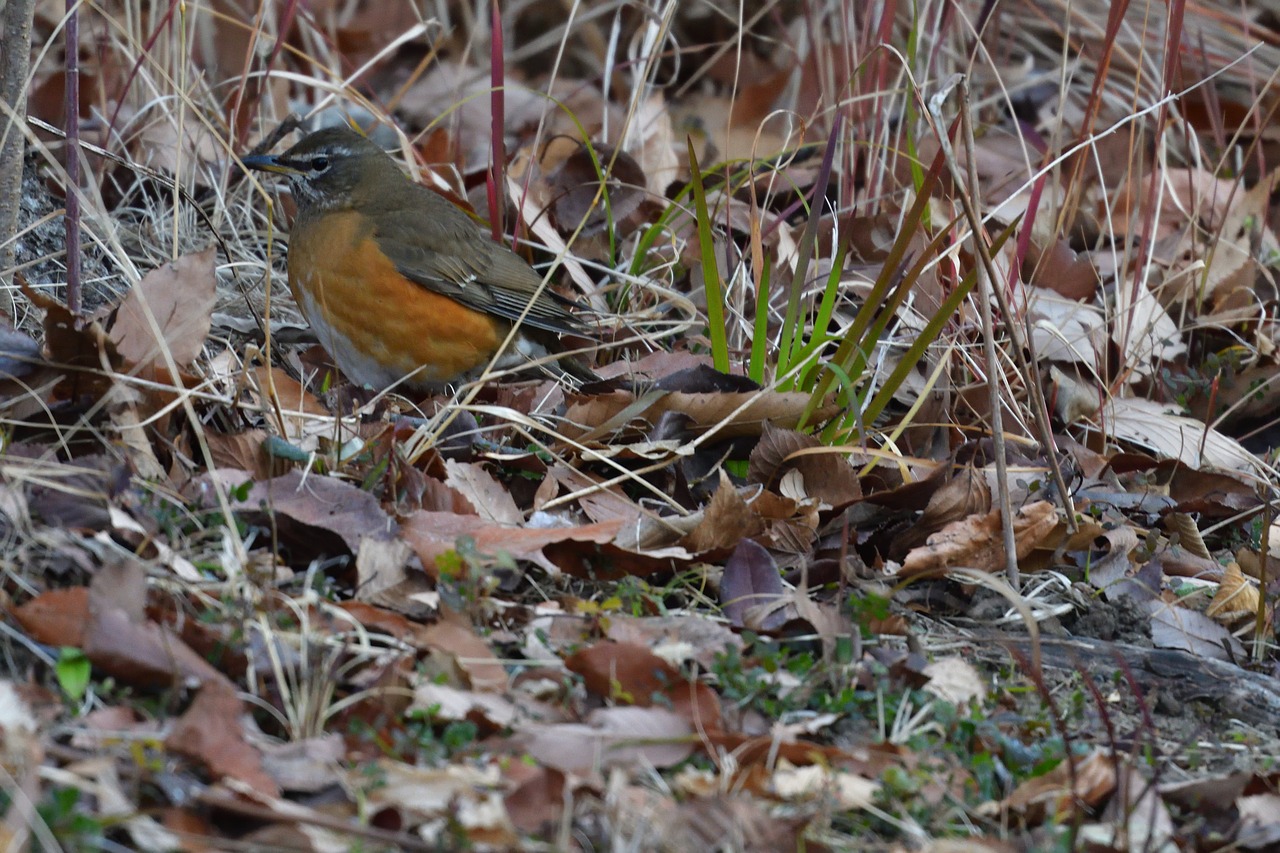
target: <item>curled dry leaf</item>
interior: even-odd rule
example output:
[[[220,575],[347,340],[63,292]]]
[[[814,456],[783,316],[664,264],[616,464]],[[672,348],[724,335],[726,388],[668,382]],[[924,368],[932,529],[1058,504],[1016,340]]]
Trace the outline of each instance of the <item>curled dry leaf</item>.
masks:
[[[987,802],[976,809],[981,816],[994,819],[1008,812],[1033,827],[1050,818],[1059,823],[1070,821],[1079,808],[1096,808],[1115,791],[1118,779],[1116,758],[1107,750],[1097,749],[1080,761],[1070,757],[1049,772],[1021,783],[1010,796],[999,802]],[[1076,761],[1073,789],[1071,768],[1066,761]]]
[[[850,810],[864,808],[872,804],[880,788],[879,783],[859,775],[814,764],[797,767],[784,760],[780,762],[770,781],[770,786],[774,794],[781,799],[791,801],[826,797],[831,799],[838,810]]]
[[[1127,398],[1112,398],[1105,404],[1103,421],[1114,436],[1149,449],[1164,457],[1177,460],[1193,469],[1199,469],[1206,466],[1245,474],[1259,474],[1264,471],[1260,460],[1235,440],[1197,420],[1170,411],[1167,405],[1143,399]]]
[[[1259,590],[1251,580],[1245,578],[1239,563],[1232,561],[1226,567],[1218,588],[1204,614],[1228,626],[1241,619],[1256,616],[1261,597]]]
[[[985,515],[974,515],[950,524],[928,538],[927,544],[909,552],[899,572],[900,577],[913,577],[954,567],[966,567],[988,572],[1004,571],[1005,561],[1001,530],[1000,510],[995,508]],[[1057,512],[1053,504],[1042,500],[1018,509],[1013,519],[1018,559],[1026,557],[1057,525]]]
[[[517,840],[501,798],[502,777],[497,765],[477,766],[453,764],[437,769],[414,766],[384,758],[373,765],[358,765],[349,771],[349,783],[356,790],[367,790],[369,803],[374,809],[395,809],[414,825],[447,817],[469,835],[483,832],[485,840],[499,849],[509,849]],[[366,781],[372,772],[381,784],[369,788]]]
[[[746,537],[757,534],[761,527],[761,521],[756,512],[750,507],[722,467],[718,487],[704,510],[698,525],[678,542],[679,546],[694,554],[733,547],[747,541]]]
[[[842,507],[863,497],[856,471],[848,461],[846,454],[838,453],[822,444],[816,437],[792,430],[782,429],[766,421],[760,440],[752,451],[749,460],[748,480],[775,491],[786,472],[796,471],[802,476],[804,494],[816,498],[831,507]]]
[[[622,527],[623,520],[618,519],[573,527],[553,528],[535,528],[507,526],[487,521],[479,516],[421,510],[401,520],[401,535],[413,547],[427,573],[434,575],[437,558],[455,549],[461,536],[473,539],[475,551],[483,556],[505,553],[515,559],[529,560],[551,572],[561,571],[560,566],[543,552],[558,543],[597,543],[603,547],[612,541]]]
[[[982,702],[986,697],[987,693],[986,683],[976,668],[966,660],[958,657],[949,657],[936,660],[925,667],[923,673],[930,678],[923,689],[958,707],[963,707],[974,701]]]

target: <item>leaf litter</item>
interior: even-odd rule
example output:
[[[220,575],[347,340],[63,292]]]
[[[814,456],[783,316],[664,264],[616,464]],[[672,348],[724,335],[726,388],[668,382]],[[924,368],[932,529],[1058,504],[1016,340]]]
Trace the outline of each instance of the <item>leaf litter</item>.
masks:
[[[124,41],[101,44],[80,136],[123,160],[90,155],[87,227],[100,276],[84,314],[65,307],[65,253],[30,219],[17,243],[15,313],[0,329],[0,508],[8,670],[0,685],[0,735],[10,780],[4,845],[121,845],[141,849],[695,849],[1265,849],[1280,837],[1274,760],[1280,741],[1275,621],[1276,267],[1273,100],[1274,18],[1255,8],[1145,12],[1142,4],[1008,5],[989,14],[972,64],[963,53],[981,4],[863,13],[777,2],[747,21],[685,7],[571,27],[503,8],[505,83],[493,80],[487,21],[422,22],[406,8],[324,7],[303,18],[260,16],[258,29],[197,9],[192,54],[132,56]],[[603,381],[579,385],[509,374],[426,397],[349,386],[299,325],[282,264],[293,199],[246,182],[227,152],[246,153],[290,112],[316,108],[314,121],[361,122],[416,175],[487,220],[497,217],[556,292],[592,310],[593,338],[576,341]],[[971,101],[947,100],[978,124],[972,142],[931,123],[922,103],[967,68]],[[41,52],[30,90],[31,118],[58,125],[63,68]],[[26,208],[59,211],[66,169],[49,156]],[[984,358],[981,302],[994,287],[1002,295],[994,329],[997,363]],[[976,204],[992,265],[978,263],[962,198]],[[113,33],[138,24],[84,7],[79,15]],[[58,19],[39,12],[35,44],[55,37]],[[992,405],[1002,406],[1005,446],[991,440]],[[151,92],[167,91],[189,118],[179,122]],[[328,66],[360,70],[341,85],[319,75]],[[242,99],[230,107],[212,82],[235,83]],[[1150,68],[1178,101],[1153,97]],[[948,34],[920,52],[925,26]],[[1064,39],[1081,58],[1060,69]]]

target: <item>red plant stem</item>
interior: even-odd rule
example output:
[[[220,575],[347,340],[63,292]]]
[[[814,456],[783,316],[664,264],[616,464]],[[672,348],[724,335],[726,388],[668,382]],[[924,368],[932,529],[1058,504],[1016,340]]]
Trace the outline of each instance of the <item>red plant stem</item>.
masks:
[[[491,0],[491,127],[492,162],[489,179],[488,194],[492,236],[495,241],[502,242],[503,228],[503,205],[500,201],[505,195],[504,175],[505,159],[505,78],[503,32],[499,0]]]
[[[67,174],[65,226],[66,240],[67,290],[66,295],[68,311],[75,317],[81,312],[80,213],[79,187],[80,183],[78,29],[78,0],[66,0],[67,20],[65,31],[66,117],[66,168]]]

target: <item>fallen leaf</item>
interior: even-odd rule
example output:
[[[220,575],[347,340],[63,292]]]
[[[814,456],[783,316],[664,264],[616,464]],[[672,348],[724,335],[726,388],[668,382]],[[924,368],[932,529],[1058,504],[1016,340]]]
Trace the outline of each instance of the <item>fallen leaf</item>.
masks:
[[[631,644],[602,642],[581,650],[564,661],[568,669],[581,675],[588,690],[607,700],[645,707],[657,704],[670,708],[688,720],[700,730],[719,730],[721,723],[720,698],[705,684],[688,678],[672,665],[652,653],[648,648]]]
[[[958,657],[948,657],[936,660],[925,666],[923,673],[930,678],[923,689],[956,706],[962,708],[975,701],[980,703],[986,698],[987,690],[986,683],[975,667],[967,661]]]
[[[215,246],[198,253],[185,255],[150,272],[130,290],[116,311],[108,332],[118,351],[127,361],[140,368],[163,365],[163,351],[168,350],[178,368],[190,365],[200,353],[209,332],[216,294]]]
[[[829,798],[835,807],[841,811],[860,809],[872,805],[880,789],[879,783],[855,774],[813,764],[798,767],[782,760],[770,778],[770,787],[779,799],[793,801],[817,798]]]
[[[1260,592],[1256,586],[1244,577],[1239,563],[1233,561],[1228,563],[1218,588],[1205,611],[1205,615],[1213,618],[1222,624],[1229,625],[1243,617],[1254,617],[1258,610],[1261,597]]]
[[[760,615],[751,621],[754,630],[778,630],[790,616],[777,606],[785,597],[785,589],[776,563],[768,551],[751,539],[743,539],[726,562],[721,580],[720,599],[722,610],[734,627],[746,627],[748,614],[754,612]]]
[[[1152,642],[1159,648],[1179,649],[1204,657],[1220,660],[1243,660],[1246,653],[1241,643],[1224,627],[1203,614],[1183,607],[1170,605],[1158,600],[1151,603],[1151,618]]]
[[[949,567],[965,567],[987,572],[1002,572],[1006,566],[999,509],[995,508],[985,515],[975,515],[949,524],[928,538],[927,544],[910,551],[904,560],[898,575],[904,578],[941,571]],[[1017,559],[1025,558],[1057,525],[1057,512],[1053,504],[1042,501],[1019,508],[1015,513],[1014,526]]]
[[[687,717],[659,707],[618,706],[593,710],[583,723],[566,723],[555,725],[519,725],[513,743],[541,764],[568,773],[596,773],[615,767],[652,766],[659,769],[673,766],[687,759],[699,744],[694,730]]]
[[[1004,813],[1011,813],[1029,826],[1037,826],[1049,818],[1059,823],[1070,820],[1082,808],[1095,808],[1115,791],[1118,779],[1116,758],[1106,750],[1096,749],[1083,759],[1068,758],[1048,772],[1023,782],[1005,800],[981,804],[976,811],[988,819],[999,819]],[[1074,785],[1070,766],[1066,761],[1074,761]]]
[[[227,776],[237,779],[269,797],[279,796],[279,787],[263,769],[261,756],[245,739],[240,720],[247,711],[230,683],[215,679],[205,683],[165,739],[166,750],[200,761],[215,779]]]

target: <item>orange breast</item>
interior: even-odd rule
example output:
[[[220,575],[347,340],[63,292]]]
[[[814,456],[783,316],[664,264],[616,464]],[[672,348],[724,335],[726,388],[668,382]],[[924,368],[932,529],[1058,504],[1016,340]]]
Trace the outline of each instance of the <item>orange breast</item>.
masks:
[[[349,379],[359,384],[382,388],[417,370],[410,385],[451,380],[485,365],[505,336],[507,326],[500,320],[468,308],[405,278],[378,248],[364,219],[355,211],[329,213],[301,224],[291,235],[288,260],[289,282],[294,296],[322,344]]]

